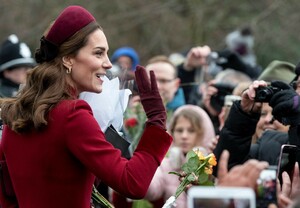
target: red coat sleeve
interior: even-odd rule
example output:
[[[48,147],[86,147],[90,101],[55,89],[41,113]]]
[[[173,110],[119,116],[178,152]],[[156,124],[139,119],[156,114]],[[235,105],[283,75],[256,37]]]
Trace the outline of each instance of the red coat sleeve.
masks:
[[[113,189],[129,198],[143,198],[146,193],[153,176],[157,168],[167,152],[172,141],[172,137],[164,130],[156,126],[147,126],[144,131],[139,144],[130,160],[121,157],[121,152],[113,147],[106,139],[97,122],[93,116],[90,107],[84,101],[76,103],[76,109],[69,113],[64,131],[68,132],[66,142],[67,140],[67,146],[74,155],[97,177]]]

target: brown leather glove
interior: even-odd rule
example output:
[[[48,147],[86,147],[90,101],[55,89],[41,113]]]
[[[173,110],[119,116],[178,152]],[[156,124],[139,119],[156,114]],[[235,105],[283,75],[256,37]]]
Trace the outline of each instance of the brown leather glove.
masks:
[[[146,123],[148,125],[155,125],[161,127],[161,128],[166,130],[166,119],[167,117],[165,108],[162,100],[160,95],[158,91],[157,84],[154,72],[150,70],[150,80],[144,67],[137,65],[135,73],[135,77],[140,97],[144,110],[148,119]]]

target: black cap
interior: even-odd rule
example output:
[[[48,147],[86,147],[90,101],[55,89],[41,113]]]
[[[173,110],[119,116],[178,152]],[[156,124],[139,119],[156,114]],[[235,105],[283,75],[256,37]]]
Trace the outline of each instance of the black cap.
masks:
[[[22,66],[27,66],[31,67],[35,66],[36,63],[34,59],[32,58],[30,49],[29,48],[25,43],[19,41],[18,37],[16,35],[12,34],[3,42],[0,48],[0,72],[4,71],[6,69],[16,68]]]

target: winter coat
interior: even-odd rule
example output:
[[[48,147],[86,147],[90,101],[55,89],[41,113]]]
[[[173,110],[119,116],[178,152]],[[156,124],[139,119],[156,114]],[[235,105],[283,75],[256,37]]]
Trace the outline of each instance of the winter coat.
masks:
[[[166,131],[159,127],[152,125],[147,125],[137,148],[130,160],[121,157],[121,152],[106,141],[105,137],[93,115],[91,108],[84,100],[64,100],[49,112],[49,116],[47,128],[39,132],[32,130],[27,133],[19,134],[13,131],[7,126],[4,127],[0,149],[0,159],[6,158],[9,173],[11,177],[16,196],[20,207],[25,208],[51,208],[56,207],[89,208],[93,183],[96,177],[112,188],[120,193],[132,198],[143,198],[147,190],[153,176],[170,146],[172,138]],[[7,201],[0,188],[0,199],[3,207],[8,207],[3,205]]]
[[[256,125],[259,119],[260,115],[256,114],[250,115],[242,111],[240,105],[240,101],[235,101],[232,106],[228,117],[223,128],[220,133],[220,137],[217,145],[213,153],[216,155],[217,160],[219,160],[221,154],[226,148],[230,153],[229,163],[228,165],[229,169],[236,165],[244,163],[247,159],[256,159],[262,161],[267,161],[271,165],[278,165],[278,159],[280,152],[281,145],[285,144],[290,143],[288,133],[281,132],[270,130],[265,131],[255,144],[251,143],[253,135],[256,129]],[[214,173],[216,176],[217,167],[214,169]],[[297,137],[297,135],[293,135],[293,137]]]

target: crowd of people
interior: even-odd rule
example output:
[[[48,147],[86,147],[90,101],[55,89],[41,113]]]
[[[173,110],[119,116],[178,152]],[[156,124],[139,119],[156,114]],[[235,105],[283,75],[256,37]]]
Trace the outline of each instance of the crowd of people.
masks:
[[[0,95],[2,131],[0,147],[0,207],[40,208],[67,207],[87,208],[92,207],[162,207],[169,197],[174,194],[182,178],[168,172],[180,172],[182,166],[187,160],[188,153],[196,148],[204,155],[215,154],[218,164],[213,168],[214,186],[247,187],[256,191],[257,181],[260,173],[269,166],[278,166],[282,144],[300,145],[300,66],[284,60],[274,60],[264,69],[258,64],[254,51],[254,35],[249,27],[238,29],[225,37],[226,48],[215,50],[206,45],[192,47],[186,53],[168,54],[159,54],[149,58],[146,63],[141,63],[138,53],[133,47],[121,46],[109,55],[109,46],[104,31],[90,12],[80,6],[73,5],[65,8],[39,38],[40,44],[33,57],[30,48],[14,34],[6,38],[0,47]],[[79,98],[82,92],[101,93],[104,75],[111,79],[118,77],[123,83],[134,83],[130,87],[132,91],[126,111],[134,112],[137,105],[142,106],[146,119],[142,127],[142,133],[130,150],[130,158],[123,157],[121,152],[106,140],[105,134],[94,117],[92,109],[86,101]],[[268,207],[294,208],[299,206],[300,187],[299,172],[300,153],[294,168],[293,176],[282,173],[282,184],[277,184],[277,202]],[[93,186],[112,205],[105,205],[91,200]],[[187,208],[188,191],[179,196],[176,202],[178,208]],[[129,127],[124,125],[118,134],[130,141]],[[258,93],[263,88],[269,94],[265,100],[258,99]],[[130,86],[121,84],[123,88]]]

